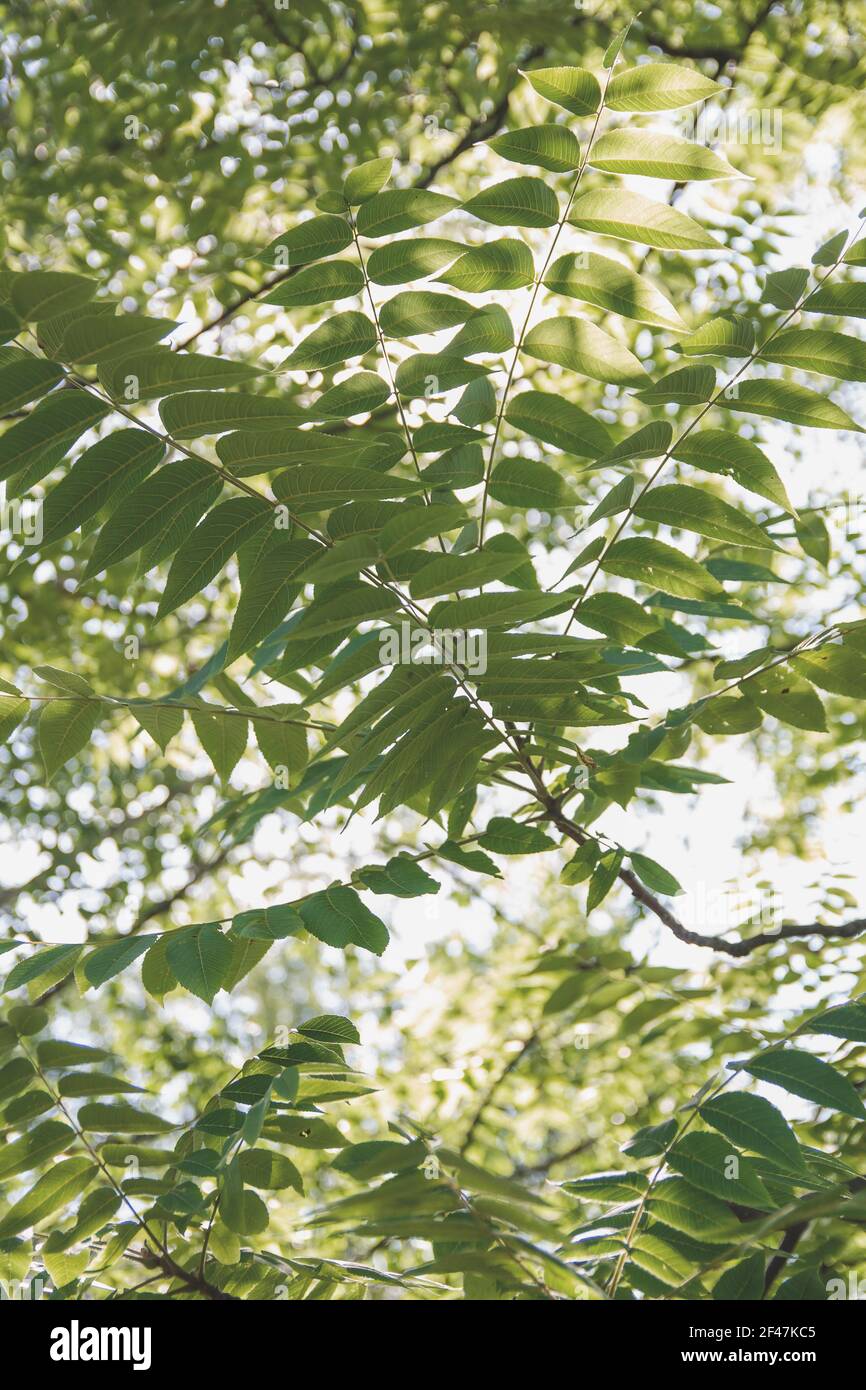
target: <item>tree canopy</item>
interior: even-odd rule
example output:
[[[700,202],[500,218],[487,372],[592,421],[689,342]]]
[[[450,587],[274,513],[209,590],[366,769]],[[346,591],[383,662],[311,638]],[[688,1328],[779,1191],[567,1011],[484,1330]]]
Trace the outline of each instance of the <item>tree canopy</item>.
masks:
[[[862,1259],[866,1028],[861,797],[866,657],[860,435],[866,434],[865,8],[863,4],[624,5],[343,3],[118,6],[79,2],[2,6],[0,360],[0,765],[3,771],[0,890],[0,1286],[46,1286],[58,1299],[801,1300],[842,1298]]]

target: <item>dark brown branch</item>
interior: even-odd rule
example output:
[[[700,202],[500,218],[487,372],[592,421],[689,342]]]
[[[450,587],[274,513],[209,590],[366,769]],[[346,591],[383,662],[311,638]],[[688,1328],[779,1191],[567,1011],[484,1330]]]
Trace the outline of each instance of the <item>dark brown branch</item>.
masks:
[[[785,924],[744,939],[732,941],[719,934],[701,934],[688,929],[662,901],[629,869],[621,868],[617,876],[630,890],[634,898],[653,913],[672,933],[676,938],[687,944],[717,951],[736,958],[748,957],[756,950],[783,940],[817,937],[830,941],[856,938],[866,932],[866,919],[855,919],[845,924],[831,925],[817,923],[805,924]],[[550,795],[540,778],[536,777],[534,781],[537,796],[546,809],[548,819],[565,835],[579,845],[587,843],[592,837],[563,813],[558,801]]]

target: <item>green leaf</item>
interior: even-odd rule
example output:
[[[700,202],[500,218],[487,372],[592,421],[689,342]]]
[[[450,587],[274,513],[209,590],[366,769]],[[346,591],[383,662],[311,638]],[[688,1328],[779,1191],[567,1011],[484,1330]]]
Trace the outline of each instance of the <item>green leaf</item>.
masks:
[[[537,391],[526,391],[514,397],[506,410],[505,419],[518,429],[579,457],[595,458],[611,449],[611,441],[604,426],[581,408],[558,396]]]
[[[606,464],[641,458],[657,458],[668,451],[673,434],[672,427],[665,421],[652,421],[630,435],[603,457],[602,461]]]
[[[637,393],[637,398],[651,405],[658,405],[664,403],[674,403],[688,405],[701,405],[708,401],[714,392],[716,379],[714,368],[708,365],[699,365],[678,369],[665,375]]]
[[[464,211],[469,212],[480,220],[497,226],[516,227],[551,227],[557,222],[559,215],[559,205],[555,194],[542,180],[522,175],[491,185],[463,204]]]
[[[77,945],[61,945],[46,948],[35,952],[30,956],[18,962],[7,977],[3,989],[4,993],[29,983],[48,973],[63,969],[67,975],[73,968],[82,948]]]
[[[360,1044],[361,1038],[356,1026],[348,1019],[341,1015],[319,1015],[298,1026],[297,1031],[305,1037],[328,1044]]]
[[[778,549],[769,535],[746,514],[718,498],[697,488],[682,484],[670,484],[657,486],[645,492],[634,506],[635,516],[661,524],[686,529],[730,545],[763,549]]]
[[[658,620],[638,603],[624,595],[612,593],[594,594],[582,603],[578,612],[579,621],[592,629],[600,631],[613,639],[626,645],[636,645],[644,636],[658,628]]]
[[[242,580],[241,594],[231,627],[226,660],[229,665],[237,658],[266,637],[285,617],[299,586],[299,577],[321,551],[320,547],[311,540],[289,538],[284,531],[275,531],[250,571]]]
[[[669,1178],[656,1185],[652,1197],[651,1211],[654,1217],[668,1227],[699,1239],[710,1239],[719,1232],[730,1228],[735,1220],[731,1208],[705,1191],[698,1191],[681,1178]],[[671,1130],[659,1125],[645,1134],[653,1133],[653,1139],[649,1141],[648,1152],[637,1152],[638,1146],[631,1144],[624,1148],[633,1158],[660,1154],[676,1131],[675,1121]],[[664,1131],[664,1138],[659,1149],[659,1131]]]
[[[244,939],[270,942],[285,939],[303,929],[303,922],[294,904],[289,903],[251,910],[237,915],[232,921],[232,933]]]
[[[534,265],[531,252],[524,242],[513,238],[504,238],[468,250],[439,278],[441,282],[468,293],[481,293],[491,290],[517,289],[532,284],[534,276]]]
[[[723,594],[724,590],[703,566],[663,542],[639,537],[616,542],[603,557],[602,567],[605,571],[655,587],[676,597],[691,599],[713,598]]]
[[[577,67],[553,67],[522,72],[535,91],[546,100],[578,116],[594,115],[601,103],[601,90],[597,80],[591,72]]]
[[[848,381],[866,381],[866,344],[861,339],[835,332],[806,329],[792,329],[775,334],[759,354],[766,360],[794,368]]]
[[[30,711],[30,701],[23,697],[1,694],[0,699],[0,745],[6,744],[11,735]]]
[[[712,1296],[714,1300],[739,1300],[757,1301],[762,1298],[764,1290],[765,1264],[765,1256],[759,1252],[726,1269],[713,1287]]]
[[[81,308],[93,298],[97,285],[93,279],[81,275],[50,271],[33,271],[15,275],[10,286],[11,303],[16,312],[24,321],[35,322]]]
[[[509,628],[563,611],[572,604],[568,596],[518,592],[504,593],[489,593],[470,598],[442,602],[434,606],[429,617],[431,627],[453,629],[498,627]]]
[[[324,215],[301,222],[289,231],[276,238],[257,256],[259,260],[285,268],[294,268],[336,254],[351,244],[352,236],[348,221],[343,217],[335,215]]]
[[[173,552],[221,490],[222,481],[209,464],[199,460],[181,459],[161,468],[136,488],[111,515],[100,532],[85,569],[84,581],[110,567],[146,545],[151,556],[159,551]]]
[[[274,524],[274,510],[264,499],[249,497],[234,497],[215,506],[198,525],[176,554],[171,566],[156,617],[158,621],[195,596],[220,572],[230,558],[245,543]]]
[[[140,484],[164,458],[165,450],[163,442],[144,430],[127,429],[116,431],[86,450],[74,464],[64,479],[49,492],[43,507],[43,543],[48,544],[69,534],[98,514],[117,491]]]
[[[820,689],[861,700],[866,690],[866,658],[849,647],[835,644],[828,644],[794,657],[790,664],[795,671]]]
[[[211,923],[171,933],[166,948],[167,961],[179,983],[210,1005],[217,991],[222,985],[232,957],[232,946],[220,930],[217,924]]]
[[[165,427],[178,439],[194,438],[207,434],[218,434],[240,429],[273,431],[278,426],[304,422],[310,418],[320,418],[283,400],[240,393],[230,394],[220,391],[201,390],[181,392],[161,402],[160,413]]]
[[[825,1034],[859,1042],[866,1042],[866,1008],[862,1004],[852,1003],[827,1010],[811,1020],[803,1031],[813,1033]]]
[[[424,541],[456,529],[464,524],[467,518],[464,508],[460,504],[436,503],[429,505],[408,507],[387,522],[379,534],[378,541],[379,553],[386,558],[399,555]]]
[[[374,325],[365,315],[357,311],[347,311],[332,316],[308,334],[301,342],[280,364],[281,370],[296,371],[319,371],[370,351],[376,344],[377,340]]]
[[[524,341],[524,350],[528,355],[549,363],[555,363],[577,373],[608,383],[619,385],[641,385],[648,375],[639,360],[623,345],[587,320],[570,317],[558,317],[543,321],[530,330]]]
[[[564,505],[574,505],[577,500],[564,477],[547,464],[537,460],[518,458],[505,458],[497,465],[490,478],[489,496],[505,504],[551,511]]]
[[[248,731],[248,722],[246,714],[230,713],[202,708],[192,710],[192,721],[201,744],[213,764],[219,778],[224,785],[228,783],[234,768],[246,750]]]
[[[19,320],[9,309],[5,304],[0,307],[0,343],[6,344],[19,333],[21,329],[21,324]]]
[[[240,1172],[244,1181],[254,1188],[270,1190],[282,1190],[289,1187],[293,1189],[300,1195],[304,1195],[303,1179],[297,1168],[289,1159],[275,1151],[255,1148],[240,1153],[238,1161]]]
[[[87,956],[82,967],[85,978],[91,985],[98,986],[117,975],[147,950],[158,938],[153,935],[148,936],[136,936],[99,947]]]
[[[481,847],[493,853],[505,855],[519,855],[539,853],[555,848],[555,841],[536,827],[523,824],[505,817],[494,817],[488,823],[478,842]]]
[[[363,271],[353,261],[344,261],[340,259],[306,267],[280,283],[263,296],[259,302],[287,307],[313,306],[355,296],[363,291],[364,285]]]
[[[552,291],[596,306],[642,323],[680,333],[685,331],[685,326],[672,304],[647,281],[623,264],[592,251],[560,256],[545,274],[544,285]]]
[[[724,314],[710,320],[690,335],[680,340],[678,347],[683,354],[689,356],[699,356],[703,355],[742,358],[748,358],[754,349],[755,337],[754,328],[750,320],[731,314]]]
[[[379,315],[381,330],[388,336],[400,338],[435,332],[461,324],[475,312],[473,306],[454,296],[427,291],[405,291],[394,296],[382,306]]]
[[[88,697],[93,696],[94,692],[92,686],[85,680],[75,673],[63,671],[58,668],[48,665],[40,665],[33,668],[34,674],[41,680],[67,693]]]
[[[138,349],[150,347],[173,331],[179,323],[165,319],[156,319],[136,314],[124,314],[115,318],[102,315],[78,317],[65,332],[59,355],[65,362],[87,364],[96,364],[108,359],[121,357]]]
[[[4,1182],[20,1173],[39,1167],[57,1154],[69,1148],[75,1141],[75,1131],[66,1124],[54,1119],[43,1123],[14,1141],[6,1143],[0,1150],[0,1179]]]
[[[514,335],[510,316],[500,304],[490,304],[472,312],[464,325],[449,342],[445,350],[447,354],[467,357],[480,353],[502,353],[514,346]]]
[[[361,163],[349,172],[343,184],[343,192],[349,204],[355,206],[365,202],[382,189],[390,178],[394,160],[388,156]]]
[[[318,398],[311,411],[324,420],[344,420],[349,417],[374,411],[384,404],[391,396],[391,389],[376,373],[361,371],[332,387]]]
[[[404,359],[397,368],[395,379],[398,392],[409,397],[428,397],[441,395],[486,375],[489,369],[479,364],[466,361],[446,351],[433,354],[419,353]]]
[[[428,276],[456,259],[466,249],[456,243],[440,238],[408,238],[375,249],[370,255],[367,265],[368,276],[375,284],[386,285],[402,284]]]
[[[252,715],[252,723],[258,747],[272,771],[279,775],[284,768],[291,772],[299,772],[306,764],[308,756],[307,738],[303,717],[305,712],[300,705],[281,704],[267,707],[266,717]]]
[[[586,230],[628,241],[633,241],[664,250],[693,250],[718,249],[720,243],[692,219],[663,203],[656,202],[634,193],[609,188],[581,193],[574,200],[568,219],[570,224]]]
[[[790,672],[778,667],[774,667],[749,678],[741,684],[741,693],[763,710],[793,727],[821,732],[827,730],[822,702],[810,685]]]
[[[862,428],[832,401],[809,388],[776,380],[765,379],[739,382],[728,392],[721,392],[715,404],[724,408],[773,418],[804,427],[863,432]]]
[[[613,111],[646,112],[676,109],[704,101],[723,90],[722,85],[705,77],[694,69],[671,63],[646,63],[618,74],[610,81],[604,104]]]
[[[700,1113],[703,1120],[737,1145],[769,1159],[790,1171],[804,1173],[806,1169],[802,1151],[794,1133],[779,1110],[763,1097],[743,1092],[737,1092],[718,1096],[701,1105]]]
[[[168,744],[181,730],[184,720],[184,710],[166,705],[153,704],[130,707],[141,728],[151,737],[164,753]]]
[[[587,913],[591,912],[602,903],[618,879],[624,856],[623,851],[610,851],[601,857],[591,874],[587,896]]]
[[[443,594],[453,594],[461,590],[479,587],[491,580],[502,578],[516,569],[517,563],[513,555],[484,548],[464,555],[450,553],[432,558],[413,577],[410,583],[410,592],[415,599],[423,599]]]
[[[35,1035],[42,1031],[47,1025],[50,1017],[48,1011],[40,1006],[16,1005],[9,1008],[6,1015],[8,1023],[19,1037],[27,1037]]]
[[[367,909],[355,891],[345,886],[335,885],[323,891],[312,895],[297,906],[307,932],[327,944],[338,947],[353,943],[380,956],[389,942],[388,932],[383,922]]]
[[[859,1119],[866,1117],[866,1109],[851,1083],[832,1066],[814,1055],[792,1047],[788,1047],[753,1058],[741,1068],[758,1079],[776,1086],[827,1109],[841,1112]]]
[[[20,1200],[7,1210],[0,1220],[0,1239],[5,1239],[38,1225],[54,1212],[65,1206],[82,1193],[98,1173],[98,1168],[89,1157],[77,1157],[64,1160],[52,1166]]]
[[[814,559],[825,568],[829,563],[831,551],[829,535],[826,524],[818,512],[812,512],[795,518],[795,532],[797,540],[805,554]]]
[[[336,594],[314,600],[304,611],[302,620],[297,629],[297,635],[302,638],[316,637],[349,629],[360,622],[386,616],[399,606],[398,598],[391,589],[376,588],[368,584],[360,584],[349,588],[341,587]]]
[[[174,391],[221,389],[249,381],[262,375],[262,370],[252,365],[185,352],[176,352],[168,347],[158,347],[129,357],[111,358],[101,362],[98,371],[99,382],[115,400],[130,402],[157,399]]]
[[[836,316],[862,318],[866,317],[866,282],[861,281],[847,284],[822,284],[806,299],[802,306],[804,312],[825,313]]]
[[[40,752],[45,766],[46,779],[50,782],[62,767],[88,744],[92,733],[105,711],[105,707],[99,700],[73,699],[58,699],[45,703],[38,720],[38,736]]]
[[[595,168],[612,174],[645,176],[680,182],[744,177],[725,160],[707,147],[661,131],[622,127],[602,134],[592,147],[589,163]]]
[[[0,482],[16,476],[15,491],[25,491],[49,472],[83,433],[95,425],[109,410],[108,404],[80,390],[66,389],[53,393],[40,403],[26,418],[6,429],[0,440]]]
[[[62,378],[63,370],[58,364],[35,357],[25,357],[0,366],[0,416],[9,415],[35,399],[42,396]]]
[[[176,1127],[172,1122],[161,1117],[144,1112],[125,1102],[113,1104],[94,1102],[84,1106],[79,1110],[77,1118],[79,1127],[85,1131],[113,1134],[129,1134],[152,1135],[169,1132]]]
[[[639,853],[632,852],[629,857],[631,865],[637,875],[641,880],[651,891],[668,895],[675,895],[684,892],[677,879],[667,870],[650,857]]]
[[[64,1097],[77,1098],[95,1095],[110,1095],[141,1091],[141,1088],[123,1079],[100,1072],[83,1072],[72,1072],[60,1078],[58,1085],[58,1093]]]
[[[761,302],[771,304],[776,307],[788,310],[798,307],[809,281],[809,271],[803,268],[792,268],[782,271],[767,274]]]
[[[37,1044],[37,1057],[40,1064],[44,1069],[58,1069],[86,1065],[104,1061],[109,1054],[103,1049],[82,1044],[62,1040],[46,1039]]]
[[[403,496],[421,490],[422,484],[417,481],[379,473],[371,469],[355,467],[306,464],[284,470],[275,478],[272,488],[275,497],[299,512],[327,510],[348,502]]]
[[[758,495],[769,499],[790,513],[792,508],[783,483],[774,467],[754,442],[729,431],[708,429],[692,433],[685,439],[676,441],[672,447],[672,457],[704,470],[733,478],[739,485]]]
[[[684,1135],[669,1152],[667,1161],[674,1170],[682,1174],[686,1181],[701,1191],[728,1201],[756,1207],[760,1210],[772,1210],[772,1203],[760,1177],[755,1163],[739,1154],[729,1141],[717,1134],[693,1131]]]
[[[566,126],[550,124],[519,129],[505,133],[488,141],[490,148],[507,160],[515,163],[533,165],[558,173],[567,172],[578,168],[580,161],[580,147],[577,138]]]
[[[19,1095],[28,1088],[35,1077],[35,1070],[28,1057],[15,1057],[0,1069],[0,1098],[4,1103],[11,1098]]]
[[[390,859],[384,867],[370,866],[358,870],[356,876],[367,889],[376,894],[392,895],[401,898],[411,898],[439,892],[440,884],[411,859],[401,855]]]
[[[360,235],[375,239],[434,221],[460,205],[457,199],[423,189],[410,189],[380,192],[363,204],[357,216],[357,229]]]

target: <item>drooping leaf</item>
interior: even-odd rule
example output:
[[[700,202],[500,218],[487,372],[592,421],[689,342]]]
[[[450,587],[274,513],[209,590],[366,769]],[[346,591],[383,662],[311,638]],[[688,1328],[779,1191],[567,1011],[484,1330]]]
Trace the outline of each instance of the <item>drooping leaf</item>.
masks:
[[[216,924],[212,923],[171,933],[166,948],[167,962],[180,984],[208,1004],[212,1003],[215,994],[222,985],[231,962],[232,946]]]
[[[793,1047],[787,1047],[760,1055],[743,1064],[743,1069],[760,1080],[780,1087],[817,1105],[862,1119],[866,1114],[863,1103],[849,1080],[833,1066],[812,1054]]]
[[[544,283],[547,288],[557,293],[589,303],[631,319],[677,333],[685,332],[685,326],[673,305],[643,277],[619,262],[592,251],[560,256],[546,273]]]
[[[46,702],[39,716],[38,729],[39,746],[45,769],[46,778],[50,782],[62,767],[88,744],[92,733],[105,711],[105,706],[97,699],[61,699]]]

